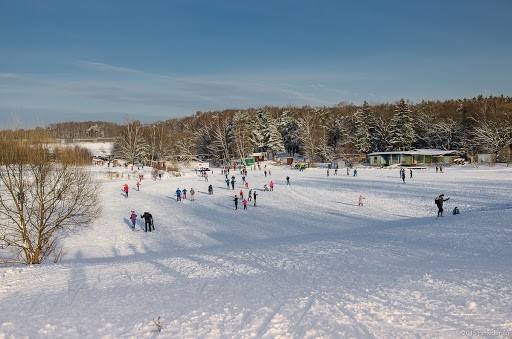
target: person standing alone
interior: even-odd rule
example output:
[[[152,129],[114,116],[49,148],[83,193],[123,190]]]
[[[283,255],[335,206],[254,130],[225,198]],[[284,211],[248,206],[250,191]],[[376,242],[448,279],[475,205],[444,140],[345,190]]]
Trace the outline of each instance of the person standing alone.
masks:
[[[435,204],[436,204],[438,208],[438,212],[437,217],[443,217],[443,203],[451,198],[448,198],[444,199],[444,194],[442,194],[435,199]]]

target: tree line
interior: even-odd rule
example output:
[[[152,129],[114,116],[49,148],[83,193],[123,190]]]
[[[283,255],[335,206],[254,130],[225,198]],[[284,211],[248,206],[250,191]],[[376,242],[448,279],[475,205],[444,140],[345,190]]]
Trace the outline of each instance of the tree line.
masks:
[[[242,109],[228,109],[220,111],[197,112],[192,116],[171,119],[145,125],[137,120],[128,120],[123,124],[103,122],[70,122],[47,125],[46,130],[56,138],[116,137],[115,155],[131,161],[147,162],[172,159],[189,160],[199,155],[219,163],[246,157],[255,151],[286,152],[290,154],[300,153],[315,161],[327,162],[353,154],[366,154],[378,151],[395,151],[419,148],[429,148],[457,150],[468,156],[479,153],[490,153],[496,156],[497,161],[510,161],[510,146],[512,142],[512,98],[507,96],[491,96],[485,97],[481,95],[470,99],[456,99],[440,101],[424,101],[413,103],[402,99],[394,103],[369,104],[365,102],[360,106],[344,102],[331,107],[269,107]]]

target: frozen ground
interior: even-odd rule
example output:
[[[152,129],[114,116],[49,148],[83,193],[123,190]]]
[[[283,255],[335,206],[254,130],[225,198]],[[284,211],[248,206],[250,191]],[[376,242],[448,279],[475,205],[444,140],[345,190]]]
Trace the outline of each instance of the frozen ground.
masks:
[[[344,167],[336,177],[332,170],[328,178],[324,167],[301,172],[267,164],[272,176],[265,177],[262,170],[249,170],[247,180],[258,195],[256,208],[250,202],[247,210],[234,210],[233,196],[242,188],[241,174],[232,172],[237,180],[235,192],[227,189],[220,169],[214,168],[207,183],[191,169],[181,169],[185,176],[152,181],[146,168],[140,191],[136,191],[134,177],[127,179],[128,170],[122,170],[124,178],[106,179],[107,167],[90,167],[102,182],[103,211],[91,227],[65,241],[66,254],[61,263],[0,268],[0,338],[373,338],[438,338],[491,336],[508,337],[512,336],[512,169],[504,167],[451,167],[438,174],[433,168],[416,171],[402,183],[397,169],[360,169],[357,177],[347,176]],[[148,210],[154,216],[156,232],[130,231],[128,216],[133,208],[139,215]],[[449,197],[444,218],[437,218],[433,199],[442,192]],[[196,189],[195,201],[177,202],[174,191],[178,188]],[[274,192],[262,192],[263,183],[276,182]],[[129,199],[124,197],[121,191],[124,182],[130,185]],[[207,195],[207,184],[213,184],[215,194]],[[457,205],[462,213],[454,217],[450,212]],[[358,207],[358,196],[365,196],[364,207]],[[153,322],[159,317],[162,328],[160,333]],[[291,178],[289,187],[284,183],[287,175]]]

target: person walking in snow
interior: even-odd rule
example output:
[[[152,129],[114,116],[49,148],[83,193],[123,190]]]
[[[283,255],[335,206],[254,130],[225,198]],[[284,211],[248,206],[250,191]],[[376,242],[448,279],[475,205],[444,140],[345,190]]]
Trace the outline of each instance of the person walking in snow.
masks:
[[[252,199],[252,189],[250,189],[248,195],[248,201],[251,201]]]
[[[247,200],[245,197],[242,201],[243,205],[243,209],[246,210],[247,210]]]
[[[191,196],[190,200],[193,201],[194,201],[195,190],[192,188],[190,190],[190,198]]]
[[[233,176],[231,180],[231,185],[233,191],[234,189],[235,184],[236,180],[235,182],[235,177]]]
[[[289,185],[290,185],[290,178],[288,175],[286,178],[286,184]]]
[[[128,198],[128,196],[129,188],[127,184],[124,184],[123,187],[123,189],[125,193],[125,197]]]
[[[241,199],[243,199],[244,194],[242,188],[239,193]]]
[[[140,181],[137,181],[136,185],[137,187],[137,191],[140,191],[140,184],[141,186]]]
[[[233,200],[235,205],[235,210],[237,210],[238,206],[238,202],[239,198],[238,195],[235,195]]]
[[[410,178],[414,177],[413,176],[412,168],[411,170],[410,168],[409,175],[410,173]]]
[[[406,175],[405,174],[405,170],[403,169],[401,173],[401,178],[403,182],[404,183],[405,183],[405,179]]]
[[[151,214],[148,212],[144,212],[141,216],[145,221],[145,232],[149,231],[150,232],[155,230],[153,222],[153,218]]]
[[[451,198],[448,198],[444,199],[444,194],[442,194],[435,199],[435,204],[436,204],[438,208],[438,212],[437,217],[443,217],[443,204],[444,202],[449,200]]]
[[[187,199],[187,190],[185,187],[182,191],[182,195],[183,199]]]
[[[271,180],[269,184],[270,188],[270,191],[273,191],[274,186],[274,182]]]
[[[132,223],[132,230],[135,230],[137,215],[134,211],[131,211],[130,219]]]
[[[227,177],[227,175],[225,181],[226,183],[228,191],[229,189],[230,182],[229,179]]]
[[[256,199],[258,194],[257,194],[255,190],[253,194],[254,205],[256,208]]]
[[[208,187],[208,191],[209,195],[212,195],[213,193],[213,186],[210,184]]]
[[[181,201],[181,195],[182,193],[180,189],[178,188],[177,187],[176,193],[177,201]]]
[[[361,195],[360,194],[358,202],[358,206],[359,206],[363,207],[364,203],[364,201],[365,197]]]

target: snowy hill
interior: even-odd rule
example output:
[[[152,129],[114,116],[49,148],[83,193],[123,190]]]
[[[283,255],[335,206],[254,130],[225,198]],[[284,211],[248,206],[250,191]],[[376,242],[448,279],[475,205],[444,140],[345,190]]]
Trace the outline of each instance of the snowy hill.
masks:
[[[103,211],[91,227],[65,241],[65,255],[61,263],[0,268],[0,338],[141,338],[150,337],[173,338],[335,338],[474,337],[487,334],[504,337],[512,335],[512,251],[512,169],[503,167],[452,167],[439,174],[432,168],[416,171],[402,183],[398,169],[359,169],[357,178],[344,172],[327,177],[324,169],[308,169],[302,172],[269,165],[270,176],[264,177],[263,170],[250,170],[246,181],[258,194],[256,207],[249,201],[248,210],[234,209],[233,196],[242,189],[247,196],[239,173],[231,171],[237,180],[234,191],[227,189],[220,169],[214,168],[207,182],[191,169],[183,169],[184,176],[150,180],[151,168],[140,170],[146,176],[138,192],[135,185],[138,172],[116,168],[124,176],[109,180],[107,173],[111,168],[95,166],[90,168],[102,182]],[[130,231],[130,210],[153,213],[156,231],[144,233],[142,220],[138,220],[137,231]],[[433,199],[441,192],[451,199],[445,203],[445,217],[437,218]],[[175,189],[194,187],[196,200],[176,201]],[[271,179],[276,183],[273,193],[261,190]],[[127,199],[121,190],[124,182],[131,188]],[[454,206],[460,207],[461,215],[450,215]],[[160,316],[161,332],[157,332],[154,322]],[[365,197],[363,207],[357,205],[360,194]],[[215,188],[212,196],[207,193],[209,183]],[[290,176],[290,186],[286,185],[285,176]]]

